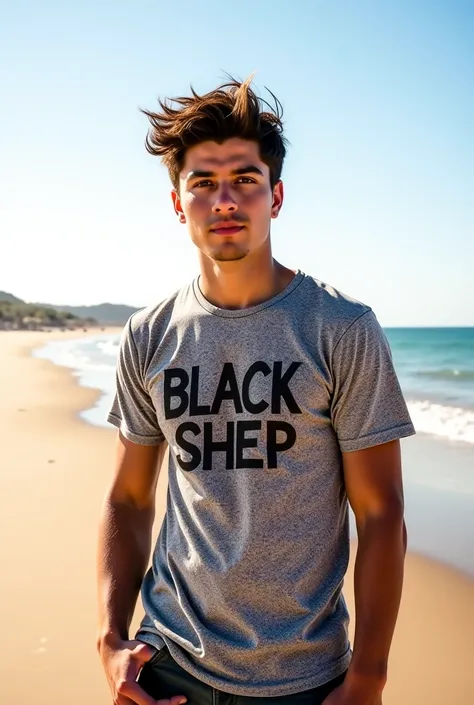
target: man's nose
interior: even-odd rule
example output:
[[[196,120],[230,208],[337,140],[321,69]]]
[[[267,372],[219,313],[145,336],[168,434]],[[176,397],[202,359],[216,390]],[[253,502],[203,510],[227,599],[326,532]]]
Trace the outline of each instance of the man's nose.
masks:
[[[217,192],[215,201],[212,208],[213,212],[217,214],[221,214],[225,215],[227,214],[236,212],[238,210],[238,206],[236,202],[233,198],[229,188],[223,185]]]

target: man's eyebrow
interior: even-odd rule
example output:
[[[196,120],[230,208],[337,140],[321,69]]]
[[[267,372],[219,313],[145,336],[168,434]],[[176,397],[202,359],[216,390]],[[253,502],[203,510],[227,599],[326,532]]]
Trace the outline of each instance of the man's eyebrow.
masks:
[[[248,165],[231,171],[231,176],[236,176],[248,174],[252,173],[264,176],[263,172],[257,166],[253,165]],[[212,171],[202,170],[195,170],[190,172],[186,178],[187,182],[197,178],[211,178],[216,176],[216,173]]]
[[[191,181],[192,179],[199,178],[209,178],[215,176],[215,173],[211,171],[195,170],[189,173],[186,178],[186,181]]]
[[[236,169],[231,172],[232,175],[242,175],[252,173],[264,176],[263,172],[256,166],[254,165],[250,165]]]

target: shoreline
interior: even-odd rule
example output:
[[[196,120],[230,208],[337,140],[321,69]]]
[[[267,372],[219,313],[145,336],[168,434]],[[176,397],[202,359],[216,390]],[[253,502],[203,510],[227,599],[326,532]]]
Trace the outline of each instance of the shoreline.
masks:
[[[0,422],[5,431],[4,461],[0,473],[0,529],[8,539],[0,548],[2,571],[0,578],[7,638],[1,651],[0,668],[4,675],[6,696],[18,703],[58,705],[67,698],[70,705],[79,705],[85,698],[101,705],[111,701],[95,647],[95,548],[97,524],[102,499],[112,473],[116,431],[95,426],[78,415],[96,402],[102,391],[79,385],[72,369],[33,356],[32,351],[54,339],[52,334],[24,331],[0,333],[0,374],[3,392],[0,402]],[[472,624],[474,620],[474,580],[459,570],[410,550],[407,556],[404,594],[391,653],[389,680],[384,696],[384,705],[441,705],[448,701],[454,705],[467,705],[474,700],[474,687],[469,676]],[[157,494],[157,518],[154,529],[155,540],[166,507],[166,469],[160,475]],[[352,576],[354,553],[353,543],[345,590],[349,611],[353,614]],[[84,338],[84,331],[58,334],[57,339]],[[27,655],[29,678],[24,677],[23,657]],[[140,601],[133,624],[135,628],[141,615]]]
[[[102,401],[106,401],[108,394],[106,390],[91,380],[91,371],[78,366],[70,364],[46,354],[48,348],[73,341],[77,343],[91,339],[107,336],[120,336],[124,327],[110,326],[104,328],[99,331],[91,330],[86,334],[77,330],[77,336],[72,333],[68,336],[61,335],[49,336],[44,343],[39,345],[31,344],[29,351],[31,357],[49,362],[59,368],[66,370],[75,380],[78,387],[92,390],[96,393],[93,402],[77,411],[77,419],[95,428],[103,428],[112,429],[106,422],[100,423],[95,422]]]

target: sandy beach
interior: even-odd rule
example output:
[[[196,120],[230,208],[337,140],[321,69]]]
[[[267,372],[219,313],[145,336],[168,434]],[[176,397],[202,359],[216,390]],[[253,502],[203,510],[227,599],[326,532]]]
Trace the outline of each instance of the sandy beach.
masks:
[[[96,614],[95,575],[95,554],[98,514],[113,466],[115,431],[91,426],[77,417],[78,412],[95,404],[99,392],[79,386],[71,371],[30,356],[32,350],[56,338],[85,335],[81,333],[0,332],[0,421],[2,444],[0,471],[0,561],[1,620],[5,630],[1,647],[2,701],[18,705],[105,705],[112,702],[95,648]],[[471,643],[474,625],[474,580],[466,574],[431,559],[410,552],[407,559],[404,595],[393,645],[384,705],[472,705],[474,701],[474,679],[470,672],[474,649]],[[162,471],[158,488],[156,534],[165,506],[166,472]],[[351,571],[346,582],[346,595],[352,612],[353,608]],[[445,526],[442,533],[449,534],[450,526]],[[142,612],[139,604],[135,623]],[[458,551],[470,549],[459,545]]]

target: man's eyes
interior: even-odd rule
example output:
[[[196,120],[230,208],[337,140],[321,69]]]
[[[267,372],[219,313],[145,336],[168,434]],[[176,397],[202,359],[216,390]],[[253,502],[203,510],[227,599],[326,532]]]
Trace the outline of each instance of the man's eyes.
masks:
[[[239,176],[234,182],[234,184],[248,184],[257,183],[254,179],[244,176]],[[203,188],[215,186],[215,182],[208,180],[202,180],[194,184],[194,188]]]
[[[205,181],[201,181],[194,184],[194,188],[199,187],[197,188],[201,187],[212,186],[212,182],[207,180]]]
[[[238,182],[245,183],[255,183],[257,182],[253,179],[248,177],[242,176],[244,177],[239,177],[236,182],[237,184]]]

